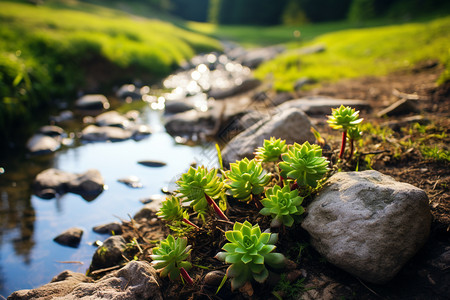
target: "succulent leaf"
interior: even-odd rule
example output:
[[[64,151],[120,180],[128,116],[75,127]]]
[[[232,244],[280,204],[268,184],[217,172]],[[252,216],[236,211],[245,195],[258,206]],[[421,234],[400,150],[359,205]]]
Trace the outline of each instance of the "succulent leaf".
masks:
[[[190,262],[186,261],[190,253],[190,246],[187,246],[187,238],[179,238],[175,239],[171,234],[164,240],[160,241],[159,246],[153,248],[153,254],[149,256],[152,260],[151,263],[156,270],[161,269],[160,276],[163,277],[169,276],[170,280],[176,280],[180,279],[180,268],[184,268],[185,270],[189,270],[192,266]]]
[[[245,159],[230,164],[230,170],[226,174],[228,179],[227,186],[234,197],[242,201],[247,201],[251,200],[252,194],[256,195],[262,193],[265,186],[269,183],[271,176],[264,171],[260,163],[254,159],[251,160]]]
[[[272,137],[268,140],[264,140],[264,142],[263,147],[261,147],[257,148],[255,153],[257,161],[258,160],[264,162],[272,162],[277,161],[280,159],[281,155],[287,152],[287,148],[286,141],[284,140],[279,139],[275,139],[275,137]]]
[[[299,186],[310,186],[314,188],[317,186],[317,182],[323,177],[328,170],[329,161],[324,157],[322,157],[322,149],[317,145],[310,145],[308,141],[307,141],[301,145],[294,143],[286,153],[282,155],[283,162],[278,163],[281,170],[281,176],[285,178],[290,178],[296,180]]]
[[[248,281],[252,280],[252,278],[258,282],[264,282],[268,276],[268,271],[266,268],[267,259],[270,260],[271,267],[279,268],[284,266],[285,257],[279,253],[271,253],[276,247],[270,244],[271,240],[276,240],[278,236],[268,233],[262,233],[258,224],[253,225],[247,221],[243,223],[236,222],[233,227],[233,231],[227,231],[225,235],[229,242],[221,248],[226,252],[219,252],[216,256],[216,258],[232,265],[227,270],[227,276],[231,278],[231,284],[233,290],[242,286]],[[272,239],[272,235],[275,237]]]
[[[166,198],[166,200],[162,202],[162,206],[157,214],[159,216],[163,219],[170,222],[179,221],[180,221],[185,217],[187,216],[187,213],[185,213],[180,204],[180,200],[176,197],[172,196],[170,198]]]

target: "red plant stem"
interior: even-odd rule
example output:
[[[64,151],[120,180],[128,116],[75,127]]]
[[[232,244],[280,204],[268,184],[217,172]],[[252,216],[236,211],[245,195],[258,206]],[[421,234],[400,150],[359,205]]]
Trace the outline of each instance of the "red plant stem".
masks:
[[[346,136],[347,132],[345,129],[342,134],[342,140],[340,152],[339,157],[339,159],[343,159],[343,156],[345,151],[346,141]]]
[[[182,266],[180,269],[180,273],[183,278],[188,284],[192,285],[194,282],[193,280],[187,272]]]
[[[350,161],[353,155],[354,147],[354,140],[352,139],[350,139],[350,150],[349,159]]]
[[[220,208],[210,196],[205,193],[205,197],[209,205],[211,205],[218,216],[223,220],[229,221],[228,217],[226,216]]]
[[[199,227],[190,221],[185,218],[184,217],[182,221],[191,226],[197,229],[201,229]]]

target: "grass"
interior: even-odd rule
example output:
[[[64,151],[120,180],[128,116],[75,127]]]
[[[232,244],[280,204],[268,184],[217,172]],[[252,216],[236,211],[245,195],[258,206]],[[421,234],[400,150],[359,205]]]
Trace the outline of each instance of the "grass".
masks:
[[[36,6],[24,1],[2,1],[0,12],[0,138],[9,140],[13,133],[11,129],[23,123],[27,124],[32,121],[31,111],[40,107],[47,106],[55,99],[74,98],[76,91],[86,87],[86,78],[105,82],[106,80],[128,82],[136,78],[157,79],[173,71],[179,64],[200,52],[220,49],[221,45],[217,40],[176,26],[164,21],[136,16],[122,11],[73,0],[46,0],[43,5]],[[94,69],[93,65],[103,68],[103,73],[95,77],[86,73],[88,68]]]
[[[325,45],[327,51],[309,55],[300,56],[296,49],[292,49],[272,61],[265,63],[256,70],[255,75],[259,79],[273,78],[275,89],[281,91],[289,91],[293,90],[295,82],[302,77],[310,78],[319,82],[334,81],[344,78],[349,78],[372,75],[376,76],[383,75],[397,70],[410,68],[420,61],[431,59],[438,60],[447,67],[443,75],[448,77],[450,54],[450,38],[448,34],[450,30],[450,16],[423,23],[415,23],[359,29],[344,30],[321,35],[305,45]],[[447,79],[441,79],[442,83]]]

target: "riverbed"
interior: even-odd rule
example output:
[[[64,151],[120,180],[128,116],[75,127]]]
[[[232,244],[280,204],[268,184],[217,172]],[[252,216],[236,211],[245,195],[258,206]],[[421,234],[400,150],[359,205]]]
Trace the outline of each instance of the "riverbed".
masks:
[[[7,168],[3,168],[0,177],[1,222],[0,241],[0,295],[6,297],[12,292],[21,289],[35,288],[48,282],[63,270],[85,273],[88,268],[96,247],[92,244],[97,240],[104,241],[108,236],[95,233],[91,228],[106,223],[127,220],[143,207],[141,200],[154,195],[163,195],[161,189],[165,187],[173,188],[175,180],[194,162],[211,165],[216,163],[214,144],[191,146],[176,143],[174,138],[166,133],[162,122],[163,114],[162,110],[155,110],[146,105],[141,111],[141,119],[152,128],[153,134],[139,141],[129,140],[118,142],[105,142],[89,143],[66,147],[51,155],[43,156],[31,156],[19,159]],[[81,173],[93,168],[99,170],[105,182],[105,189],[98,197],[91,201],[84,200],[81,196],[69,193],[49,200],[42,199],[32,194],[31,186],[35,175],[39,172],[51,167],[74,173]],[[79,248],[74,248],[62,246],[53,241],[56,236],[71,227],[81,227],[84,231]],[[129,176],[137,176],[143,184],[143,188],[132,188],[116,180]],[[138,164],[139,160],[152,160],[164,162],[166,166],[154,168]]]

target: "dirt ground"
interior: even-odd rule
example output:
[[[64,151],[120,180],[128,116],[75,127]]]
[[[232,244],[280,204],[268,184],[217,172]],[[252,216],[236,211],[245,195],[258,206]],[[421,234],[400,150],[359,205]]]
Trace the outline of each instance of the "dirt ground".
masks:
[[[385,285],[377,285],[364,282],[326,262],[308,243],[308,234],[299,227],[281,232],[277,250],[291,259],[281,283],[277,283],[281,275],[271,275],[265,284],[253,284],[253,295],[251,289],[232,292],[228,283],[215,295],[218,286],[227,267],[213,258],[224,243],[223,231],[231,229],[231,223],[212,221],[208,224],[209,230],[189,233],[189,242],[193,245],[192,262],[197,266],[189,272],[196,282],[193,287],[163,279],[164,296],[169,299],[352,299],[448,299],[450,295],[450,165],[448,161],[425,158],[419,149],[420,145],[435,145],[440,149],[449,150],[450,83],[438,87],[435,83],[443,68],[434,62],[425,62],[412,70],[399,72],[383,77],[374,77],[346,80],[304,92],[299,92],[294,96],[325,95],[343,99],[363,99],[370,102],[373,111],[360,112],[366,121],[385,129],[390,121],[390,131],[367,134],[361,147],[359,169],[373,168],[398,180],[419,187],[427,192],[433,219],[429,240],[418,254],[406,264],[395,278]],[[130,223],[125,223],[126,236],[137,238],[143,249],[142,253],[131,251],[129,256],[138,255],[140,259],[147,259],[154,241],[167,233],[167,228],[159,222],[147,222],[156,216],[151,213],[147,216],[140,216]],[[258,222],[262,228],[268,228],[268,218],[258,215],[257,207],[248,208],[237,202],[227,212],[231,222],[247,220],[253,223]],[[401,98],[408,98],[415,102],[419,112],[386,118],[376,116],[377,112]],[[317,122],[320,131],[333,152],[339,149],[340,136],[327,127],[324,119]],[[405,125],[406,118],[421,114],[423,127],[413,127],[415,122]],[[205,281],[205,274],[215,270],[216,279]],[[355,162],[342,166],[347,170],[356,170]]]

